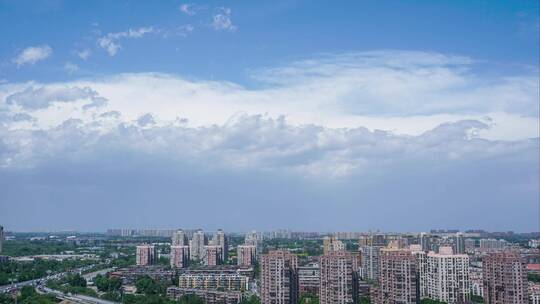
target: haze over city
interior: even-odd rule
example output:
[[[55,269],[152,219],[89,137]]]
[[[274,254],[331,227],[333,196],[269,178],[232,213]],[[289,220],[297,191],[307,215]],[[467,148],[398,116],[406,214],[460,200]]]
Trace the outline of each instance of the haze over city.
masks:
[[[539,1],[347,1],[204,1],[0,1],[0,223],[8,231],[67,231],[104,232],[109,228],[199,228],[239,232],[290,229],[296,231],[425,231],[443,229],[531,232],[540,231],[539,148]]]

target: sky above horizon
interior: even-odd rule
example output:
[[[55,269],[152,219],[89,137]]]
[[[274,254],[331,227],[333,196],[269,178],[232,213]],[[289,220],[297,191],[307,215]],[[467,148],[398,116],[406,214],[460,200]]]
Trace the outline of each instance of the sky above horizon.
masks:
[[[353,1],[336,3],[329,1],[122,1],[0,0],[0,224],[10,231],[65,230],[101,231],[114,227],[224,229],[232,231],[283,229],[329,231],[427,231],[431,229],[468,229],[540,231],[539,1]]]

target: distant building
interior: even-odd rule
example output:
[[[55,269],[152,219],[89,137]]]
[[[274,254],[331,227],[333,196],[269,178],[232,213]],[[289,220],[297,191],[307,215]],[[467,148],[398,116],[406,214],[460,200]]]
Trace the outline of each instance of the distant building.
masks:
[[[170,251],[170,263],[172,268],[176,268],[178,269],[187,267],[189,264],[189,247],[184,245],[177,245],[175,246],[171,246]]]
[[[212,241],[212,245],[218,246],[221,247],[221,255],[220,259],[225,263],[228,259],[228,241],[226,236],[223,230],[219,229],[214,236]]]
[[[298,300],[298,261],[296,255],[284,250],[275,250],[261,256],[261,283],[260,288],[261,304],[297,304]]]
[[[345,250],[345,244],[341,241],[334,237],[331,237],[327,236],[323,238],[323,254],[326,255],[332,252],[337,251]]]
[[[508,243],[504,240],[490,239],[480,239],[480,249],[486,251],[502,250],[506,248]]]
[[[454,253],[459,254],[464,254],[465,252],[465,241],[462,233],[456,233],[455,237],[454,238],[454,247],[453,249]]]
[[[428,252],[425,262],[425,271],[420,275],[426,278],[420,278],[420,282],[426,284],[425,288],[426,294],[421,294],[421,297],[426,297],[434,300],[438,300],[449,304],[462,303],[468,303],[470,300],[470,295],[471,289],[469,275],[469,257],[465,254],[453,254],[451,247],[441,247],[439,253]],[[424,286],[419,286],[421,291],[424,289]]]
[[[247,245],[252,245],[256,247],[256,252],[257,256],[261,254],[262,254],[262,239],[261,235],[256,232],[257,231],[253,231],[251,232],[246,234],[244,244]]]
[[[0,225],[0,253],[2,253],[3,245],[4,237],[4,233],[3,226]]]
[[[198,231],[194,233],[191,240],[189,245],[190,247],[190,259],[199,261],[204,259],[205,249],[206,244],[207,246],[207,238],[203,231],[202,230],[198,230]]]
[[[223,264],[222,258],[223,254],[222,251],[222,247],[218,245],[207,245],[209,246],[205,246],[204,263],[207,266],[214,266]]]
[[[416,263],[416,259],[409,250],[395,249],[385,249],[380,250],[380,267],[379,286],[373,288],[373,294],[372,303],[377,304],[392,304],[397,303],[408,304],[419,303],[417,270]]]
[[[476,247],[476,240],[474,239],[468,238],[464,240],[465,245],[465,249],[469,251],[474,250]]]
[[[483,290],[485,303],[492,304],[527,304],[529,300],[527,286],[527,277],[525,268],[525,264],[518,252],[503,251],[501,252],[490,253],[482,259],[484,285]]]
[[[163,266],[155,266],[132,266],[124,268],[121,268],[109,273],[109,276],[118,278],[122,280],[122,285],[134,285],[138,279],[146,275],[156,281],[171,281],[174,275],[174,271]]]
[[[174,246],[186,246],[188,245],[188,241],[186,233],[182,230],[178,230],[174,232],[171,239],[171,245]]]
[[[424,233],[420,233],[419,238],[419,243],[423,251],[430,251],[432,250],[431,243],[431,236],[428,234]]]
[[[298,267],[299,294],[299,296],[308,295],[314,295],[319,296],[320,282],[320,265],[315,263],[310,265]]]
[[[344,251],[334,251],[322,256],[320,260],[320,281],[319,300],[321,304],[356,304],[358,299],[358,275],[356,271],[357,267],[357,257],[348,252]]]
[[[362,274],[364,279],[374,281],[378,280],[379,276],[379,265],[380,253],[381,247],[377,246],[364,246],[360,248],[362,259],[361,258],[362,266]]]
[[[256,246],[252,245],[238,245],[237,248],[237,265],[246,266],[251,266],[255,264],[256,260]]]
[[[136,265],[141,266],[151,265],[155,263],[157,259],[157,255],[155,247],[152,245],[140,245],[136,247]]]

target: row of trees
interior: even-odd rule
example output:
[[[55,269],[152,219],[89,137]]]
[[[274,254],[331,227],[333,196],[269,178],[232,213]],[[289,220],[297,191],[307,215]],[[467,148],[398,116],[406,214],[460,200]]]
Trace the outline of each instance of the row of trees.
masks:
[[[0,285],[10,284],[10,280],[17,282],[21,282],[44,277],[53,272],[63,272],[71,269],[78,268],[83,266],[90,265],[95,262],[86,260],[68,260],[60,261],[36,259],[36,260],[29,262],[7,261],[9,262],[0,263]]]
[[[32,286],[24,286],[21,290],[19,297],[14,297],[9,294],[0,294],[0,304],[13,304],[17,303],[24,304],[56,304],[57,302],[54,296],[38,294]]]

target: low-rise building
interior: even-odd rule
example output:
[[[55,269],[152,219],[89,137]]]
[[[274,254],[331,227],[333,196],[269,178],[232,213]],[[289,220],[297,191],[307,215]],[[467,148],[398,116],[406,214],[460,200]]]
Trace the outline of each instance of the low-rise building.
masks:
[[[171,299],[178,300],[185,295],[190,294],[198,296],[203,299],[205,304],[239,304],[242,300],[242,293],[235,291],[222,291],[214,290],[192,289],[183,288],[175,287],[167,287],[167,296]]]
[[[133,285],[136,283],[137,279],[143,276],[147,276],[151,278],[156,281],[164,281],[171,282],[174,275],[174,271],[166,267],[160,266],[130,266],[132,267],[121,268],[109,273],[109,276],[118,278],[122,279],[123,285]]]

